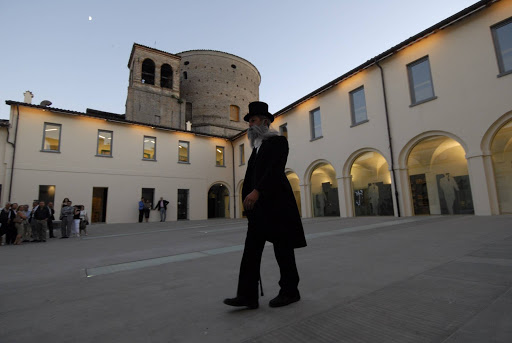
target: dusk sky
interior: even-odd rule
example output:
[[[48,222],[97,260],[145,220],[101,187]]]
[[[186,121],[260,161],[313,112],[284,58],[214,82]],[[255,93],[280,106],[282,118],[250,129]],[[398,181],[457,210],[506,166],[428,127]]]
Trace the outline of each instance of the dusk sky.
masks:
[[[257,67],[262,77],[260,88],[260,100],[268,102],[271,113],[275,112],[380,53],[476,2],[476,0],[393,0],[381,1],[371,0],[267,1],[207,1],[203,0],[169,1],[154,0],[138,1],[77,1],[73,0],[25,1],[4,0],[0,2],[0,34],[1,48],[0,119],[9,119],[9,106],[5,105],[6,100],[23,101],[23,94],[27,89],[34,93],[33,104],[49,99],[54,107],[83,112],[88,108],[123,114],[125,110],[129,71],[127,65],[133,42],[172,53],[198,49],[210,49],[231,53],[248,60]]]

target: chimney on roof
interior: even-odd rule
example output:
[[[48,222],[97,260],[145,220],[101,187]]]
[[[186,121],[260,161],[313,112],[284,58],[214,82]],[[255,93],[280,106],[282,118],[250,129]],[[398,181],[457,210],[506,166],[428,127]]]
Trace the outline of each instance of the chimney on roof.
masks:
[[[32,92],[27,90],[24,94],[24,101],[25,103],[30,104],[32,103],[32,99],[34,96]]]

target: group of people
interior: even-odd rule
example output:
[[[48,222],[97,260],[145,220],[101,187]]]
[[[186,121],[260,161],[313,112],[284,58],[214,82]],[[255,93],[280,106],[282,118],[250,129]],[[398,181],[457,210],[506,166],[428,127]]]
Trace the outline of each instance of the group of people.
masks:
[[[62,206],[59,219],[61,220],[61,239],[72,237],[80,237],[82,230],[83,234],[87,236],[87,225],[89,225],[89,221],[87,213],[83,205],[78,205],[72,206],[72,201],[67,198],[65,198],[62,203]]]
[[[153,209],[152,204],[149,199],[144,199],[146,198],[142,197],[138,204],[139,216],[139,223],[143,221],[143,218],[145,218],[145,222],[149,222],[150,210],[159,210],[160,214],[160,222],[166,222],[166,216],[167,206],[169,203],[169,201],[165,200],[161,197]]]
[[[44,203],[46,201],[33,200],[32,209],[27,205],[20,205],[16,203],[7,202],[0,212],[0,243],[5,235],[5,245],[20,245],[27,242],[46,242],[47,238],[47,230],[49,234],[49,238],[55,238],[54,231],[55,211],[53,202]],[[83,205],[72,206],[72,202],[67,197],[63,201],[60,215],[61,231],[61,238],[68,238],[72,236],[80,237],[82,230],[86,236],[87,234],[88,217]]]

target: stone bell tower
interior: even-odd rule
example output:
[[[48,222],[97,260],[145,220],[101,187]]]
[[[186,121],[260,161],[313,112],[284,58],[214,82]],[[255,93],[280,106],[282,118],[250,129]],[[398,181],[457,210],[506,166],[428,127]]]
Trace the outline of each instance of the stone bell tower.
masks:
[[[180,99],[180,63],[181,57],[176,55],[134,43],[128,64],[130,71],[127,100],[126,101],[126,119],[133,121],[182,129],[186,129],[185,118],[185,102]]]

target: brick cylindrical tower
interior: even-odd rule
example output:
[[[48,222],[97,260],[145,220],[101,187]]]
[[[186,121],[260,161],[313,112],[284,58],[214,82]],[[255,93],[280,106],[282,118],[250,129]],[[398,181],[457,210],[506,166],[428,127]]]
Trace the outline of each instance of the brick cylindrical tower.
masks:
[[[210,50],[190,50],[176,54],[181,57],[180,66],[181,73],[180,78],[180,97],[186,101],[186,120],[191,122],[194,131],[225,136],[232,136],[247,128],[247,123],[242,119],[248,110],[248,103],[259,100],[259,87],[261,80],[260,74],[256,67],[248,61],[232,54]]]

